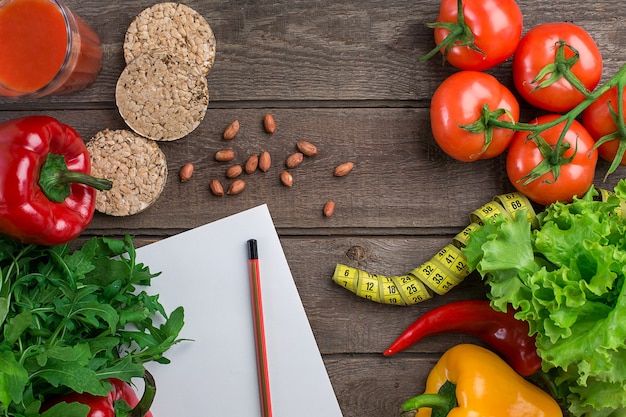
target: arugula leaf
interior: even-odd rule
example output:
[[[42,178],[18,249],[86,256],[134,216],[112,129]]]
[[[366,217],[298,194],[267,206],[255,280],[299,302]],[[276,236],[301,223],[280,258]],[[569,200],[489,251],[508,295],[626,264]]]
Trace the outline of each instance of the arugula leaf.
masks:
[[[106,363],[97,365],[98,370],[97,373],[99,380],[114,378],[124,380],[130,380],[133,378],[140,377],[144,374],[145,370],[142,364],[132,355],[127,355],[112,365]]]
[[[184,311],[181,306],[168,315],[156,296],[136,289],[140,286],[149,286],[152,279],[158,275],[142,264],[137,264],[132,239],[91,238],[75,251],[67,245],[51,247],[22,244],[0,235],[0,324],[2,328],[0,343],[0,414],[11,417],[26,417],[87,416],[88,408],[74,404],[59,403],[44,412],[41,406],[54,397],[71,391],[105,395],[111,386],[107,379],[116,378],[127,382],[144,374],[144,363],[151,361],[169,363],[163,355],[173,345],[181,341],[178,337],[184,323]],[[154,321],[164,323],[159,326],[152,325]]]
[[[54,387],[64,386],[76,392],[81,393],[86,392],[94,395],[98,395],[102,396],[107,394],[107,390],[98,378],[96,372],[79,363],[72,361],[62,361],[53,359],[49,359],[45,366],[33,373],[33,376],[44,379],[48,383]]]
[[[87,415],[89,411],[89,407],[86,405],[78,403],[61,403],[53,406],[42,414],[41,413],[41,417],[83,417]],[[26,417],[32,417],[40,415],[38,414],[26,414]]]
[[[4,338],[7,345],[12,346],[27,329],[31,326],[32,322],[32,313],[29,311],[24,311],[10,318],[6,324],[4,328]]]
[[[169,360],[162,356],[172,345],[181,342],[177,338],[184,324],[184,311],[181,307],[177,307],[171,314],[159,327],[154,326],[151,322],[147,321],[143,322],[139,330],[135,331],[124,331],[120,332],[126,342],[133,343],[140,348],[135,352],[135,356],[140,356],[146,361],[153,360],[162,363],[169,363]]]
[[[615,189],[615,194],[604,201],[598,201],[596,190],[592,188],[585,196],[570,203],[554,203],[538,215],[539,227],[531,231],[524,213],[512,220],[499,217],[472,233],[465,251],[469,265],[477,269],[489,287],[489,296],[495,309],[504,311],[509,304],[517,310],[516,317],[528,321],[531,333],[536,335],[537,352],[542,359],[543,370],[554,380],[559,399],[566,403],[571,414],[582,417],[614,417],[626,415],[626,297],[626,217],[626,180],[621,180]]]
[[[0,404],[8,404],[12,402],[18,403],[22,401],[23,395],[23,391],[28,383],[29,375],[22,365],[18,363],[13,354],[9,351],[2,351],[0,354]]]

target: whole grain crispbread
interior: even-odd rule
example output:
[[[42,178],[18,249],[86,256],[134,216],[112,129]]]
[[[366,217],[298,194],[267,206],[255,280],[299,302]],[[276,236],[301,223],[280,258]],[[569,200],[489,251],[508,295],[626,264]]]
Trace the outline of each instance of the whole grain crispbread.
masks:
[[[140,212],[151,206],[159,197],[164,189],[168,173],[166,159],[157,142],[144,138],[128,130],[113,130],[105,129],[95,134],[93,138],[88,141],[86,145],[90,154],[92,175],[110,180],[114,184],[110,190],[97,192],[95,209],[99,212],[113,216],[129,216]]]
[[[151,54],[141,55],[127,65],[118,80],[116,87],[116,102],[119,112],[130,128],[138,134],[153,140],[168,141],[179,139],[193,131],[203,121],[209,102],[209,94],[207,81],[198,68],[190,65],[178,57],[165,52],[155,52]]]
[[[127,29],[123,46],[125,60],[128,64],[139,56],[153,51],[164,50],[172,54],[181,54],[183,58],[200,67],[203,74],[208,74],[214,63],[216,52],[216,42],[214,34],[210,26],[201,14],[188,6],[173,2],[165,2],[155,4],[145,9],[134,18]]]

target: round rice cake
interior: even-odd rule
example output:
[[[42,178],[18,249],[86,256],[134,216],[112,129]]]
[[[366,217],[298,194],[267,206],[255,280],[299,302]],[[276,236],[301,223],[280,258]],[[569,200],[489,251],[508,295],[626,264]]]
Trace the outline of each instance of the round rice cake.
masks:
[[[118,110],[129,127],[138,134],[153,140],[168,141],[179,139],[187,135],[199,126],[206,114],[209,102],[209,94],[207,80],[196,67],[192,66],[167,53],[156,53],[138,57],[126,66],[118,80],[115,93]]]
[[[141,55],[161,50],[174,54],[178,54],[199,66],[202,72],[206,76],[212,68],[216,53],[216,42],[214,34],[210,26],[201,14],[188,6],[173,2],[156,3],[145,9],[134,18],[127,29],[123,46],[125,60],[128,64]]]
[[[109,179],[113,184],[112,189],[105,191],[97,191],[95,209],[99,212],[113,216],[129,216],[140,212],[151,206],[159,197],[165,187],[168,172],[165,156],[156,142],[147,139],[127,130],[112,130],[106,129],[97,133],[86,145],[90,155],[92,176]]]

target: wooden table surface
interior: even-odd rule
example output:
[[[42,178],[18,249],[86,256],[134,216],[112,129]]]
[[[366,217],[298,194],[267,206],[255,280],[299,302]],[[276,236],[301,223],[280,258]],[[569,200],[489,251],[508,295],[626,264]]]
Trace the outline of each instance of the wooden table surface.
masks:
[[[397,335],[422,313],[453,300],[484,297],[484,286],[474,274],[448,294],[412,307],[386,306],[362,299],[330,281],[337,262],[385,275],[403,275],[430,258],[468,223],[468,214],[497,195],[513,190],[505,173],[503,157],[471,163],[455,162],[434,144],[429,125],[429,100],[440,81],[457,70],[435,58],[423,64],[417,59],[434,47],[432,33],[424,24],[437,18],[439,0],[328,0],[312,1],[276,0],[186,1],[207,19],[217,38],[217,57],[208,78],[210,104],[205,118],[198,128],[185,138],[160,145],[167,158],[169,173],[165,190],[158,201],[146,211],[129,217],[111,217],[97,213],[85,235],[134,235],[139,246],[267,202],[337,396],[345,417],[396,416],[402,400],[422,392],[427,374],[445,349],[462,342],[478,342],[467,335],[435,336],[389,359],[381,354]],[[114,87],[124,65],[122,47],[125,31],[135,14],[155,3],[148,1],[67,0],[68,5],[94,27],[104,43],[104,66],[97,80],[83,92],[31,101],[0,100],[0,120],[44,113],[74,127],[86,141],[100,130],[126,128],[115,106]],[[541,22],[566,21],[581,25],[593,35],[605,58],[604,79],[613,75],[626,59],[626,10],[619,1],[595,1],[581,6],[578,0],[545,1],[519,0],[524,16],[524,31]],[[208,181],[217,177],[226,185],[225,165],[214,160],[215,151],[233,147],[240,163],[249,155],[268,149],[274,158],[270,171],[246,176],[247,188],[241,195],[217,197],[209,192]],[[320,153],[293,170],[295,184],[289,189],[278,181],[285,160],[300,139],[316,143]],[[600,162],[596,184],[610,189],[625,173],[622,167],[603,183],[607,164]],[[221,137],[224,127],[237,118],[242,128],[236,139],[227,143]],[[265,133],[260,122],[265,113],[274,114],[278,128],[272,136]],[[509,61],[490,72],[512,88]],[[333,177],[334,166],[346,161],[355,162],[355,168],[347,177]],[[181,184],[177,171],[188,161],[196,166],[191,181]],[[336,201],[335,215],[327,219],[321,212],[326,200]],[[522,118],[531,112],[525,107]]]

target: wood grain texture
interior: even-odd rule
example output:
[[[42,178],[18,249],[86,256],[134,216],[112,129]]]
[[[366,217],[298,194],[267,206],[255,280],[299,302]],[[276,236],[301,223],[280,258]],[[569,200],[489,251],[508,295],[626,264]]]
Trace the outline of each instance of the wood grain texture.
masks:
[[[267,202],[269,206],[295,280],[345,417],[396,416],[402,401],[422,391],[427,374],[443,351],[460,342],[480,343],[472,337],[454,334],[430,338],[391,359],[381,353],[414,319],[429,309],[453,300],[484,297],[485,287],[474,273],[450,293],[412,307],[383,306],[360,298],[330,281],[337,262],[385,275],[405,274],[431,257],[468,223],[468,214],[496,195],[514,190],[506,176],[503,157],[468,164],[453,161],[439,150],[431,136],[428,105],[433,92],[446,77],[456,71],[437,57],[423,64],[417,59],[434,47],[432,31],[424,25],[437,19],[438,0],[235,0],[231,1],[191,0],[184,2],[201,13],[211,25],[217,40],[217,58],[208,78],[210,101],[206,118],[187,138],[160,144],[167,158],[169,173],[164,193],[151,208],[135,216],[116,218],[98,214],[83,236],[133,234],[139,246]],[[0,100],[0,121],[33,114],[48,114],[72,126],[87,140],[100,130],[126,128],[115,106],[114,87],[124,67],[122,48],[125,30],[135,15],[154,2],[145,1],[66,0],[67,4],[93,26],[104,42],[104,66],[96,82],[85,90],[74,94],[30,101]],[[524,32],[540,22],[569,21],[585,27],[597,42],[605,58],[604,79],[608,79],[624,62],[626,10],[619,1],[593,1],[581,6],[578,0],[545,1],[519,0],[525,18]],[[237,164],[266,149],[274,160],[270,171],[241,176],[249,185],[241,195],[216,197],[207,188],[211,179],[219,179],[227,187],[226,164],[214,161],[216,150],[234,148]],[[292,171],[294,187],[281,186],[279,174],[298,140],[311,141],[320,151]],[[608,164],[600,161],[596,185],[611,189],[625,173],[623,167],[603,182]],[[489,71],[511,88],[511,62]],[[334,178],[333,168],[346,160],[356,164],[349,176]],[[263,114],[272,113],[277,121],[277,131],[269,136],[262,128]],[[222,140],[223,130],[236,118],[241,130],[233,141]],[[196,166],[191,180],[181,184],[177,171],[189,161]],[[325,201],[336,201],[334,216],[322,216]],[[538,114],[522,102],[524,119]]]

